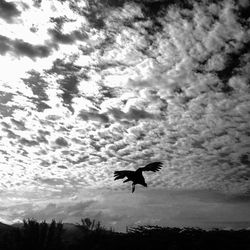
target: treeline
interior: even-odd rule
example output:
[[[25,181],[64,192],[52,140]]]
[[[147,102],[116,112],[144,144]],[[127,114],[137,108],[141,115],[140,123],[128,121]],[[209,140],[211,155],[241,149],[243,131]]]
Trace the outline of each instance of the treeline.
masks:
[[[250,250],[250,230],[223,230],[215,229],[207,231],[197,228],[176,228],[152,226],[143,226],[128,228],[126,233],[119,233],[104,227],[98,222],[87,218],[81,220],[81,224],[76,224],[71,228],[64,228],[64,223],[53,220],[49,224],[45,221],[39,222],[33,219],[24,220],[22,224],[18,227],[8,227],[0,228],[0,249],[7,250],[78,250],[82,249],[101,250],[112,250],[116,249],[123,250],[151,250],[155,249],[174,250],[182,250],[186,249],[199,250]]]

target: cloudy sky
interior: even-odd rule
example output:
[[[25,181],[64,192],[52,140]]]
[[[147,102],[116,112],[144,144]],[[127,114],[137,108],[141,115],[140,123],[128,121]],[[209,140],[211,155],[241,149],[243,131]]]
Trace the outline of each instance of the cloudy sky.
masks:
[[[49,220],[53,218],[69,222],[79,222],[82,217],[96,218],[118,230],[124,230],[125,226],[144,224],[172,226],[229,227],[235,228],[250,227],[250,111],[250,49],[250,3],[246,0],[226,0],[216,4],[208,0],[201,1],[127,0],[0,0],[0,202],[0,222],[13,223],[28,217]],[[145,173],[148,189],[138,186],[135,193],[131,195],[131,184],[113,180],[113,171],[118,170],[133,170],[152,161],[162,161],[164,166],[159,173]]]

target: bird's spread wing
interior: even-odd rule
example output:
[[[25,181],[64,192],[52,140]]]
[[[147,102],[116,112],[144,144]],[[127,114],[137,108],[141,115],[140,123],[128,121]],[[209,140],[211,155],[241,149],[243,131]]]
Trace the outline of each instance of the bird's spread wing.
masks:
[[[129,178],[133,175],[134,171],[124,170],[122,171],[116,171],[114,172],[114,176],[115,180],[120,179],[122,179],[126,177]]]
[[[155,172],[160,170],[162,166],[163,163],[161,162],[153,162],[146,165],[147,166],[137,169],[140,171],[151,171]]]

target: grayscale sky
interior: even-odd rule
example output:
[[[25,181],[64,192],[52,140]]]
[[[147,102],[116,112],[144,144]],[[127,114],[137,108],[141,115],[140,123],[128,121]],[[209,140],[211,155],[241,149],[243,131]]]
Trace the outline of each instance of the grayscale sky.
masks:
[[[80,222],[81,218],[88,217],[99,220],[105,225],[123,231],[126,227],[146,224],[168,226],[189,226],[235,228],[250,228],[250,51],[250,5],[248,0],[226,0],[215,3],[209,0],[198,1],[130,0],[32,0],[1,0],[0,7],[0,222],[13,223],[31,217],[40,220],[50,220],[54,218],[66,222]],[[137,186],[135,193],[131,195],[131,184],[113,180],[113,171],[118,170],[133,170],[153,161],[162,161],[164,166],[158,173],[145,172],[148,188]]]

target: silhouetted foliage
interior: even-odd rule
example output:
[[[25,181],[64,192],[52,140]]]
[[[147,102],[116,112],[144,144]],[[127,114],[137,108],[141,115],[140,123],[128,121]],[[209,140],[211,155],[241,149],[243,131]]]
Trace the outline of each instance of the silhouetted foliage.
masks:
[[[50,223],[45,222],[47,221],[40,222],[40,223],[33,219],[26,219],[28,220],[23,220],[23,224],[18,228],[14,228],[4,233],[4,236],[0,239],[0,249],[13,250],[35,249],[36,250],[43,250],[62,249],[62,242],[63,224],[54,220]],[[4,248],[1,247],[4,246]]]
[[[24,220],[22,224],[18,227],[5,225],[0,223],[0,249],[9,250],[22,250],[26,249],[39,250],[51,250],[55,249],[62,250],[78,250],[82,249],[109,250],[119,249],[124,250],[140,250],[138,249],[149,250],[157,249],[178,250],[188,249],[197,250],[250,250],[250,230],[245,229],[239,230],[221,230],[219,229],[205,230],[198,228],[175,228],[155,226],[141,226],[128,228],[126,233],[121,233],[115,232],[111,229],[107,229],[100,224],[100,222],[87,218],[83,218],[80,224],[68,224],[68,229],[65,229],[63,223],[52,220],[50,224],[45,221],[39,222],[33,219]]]

